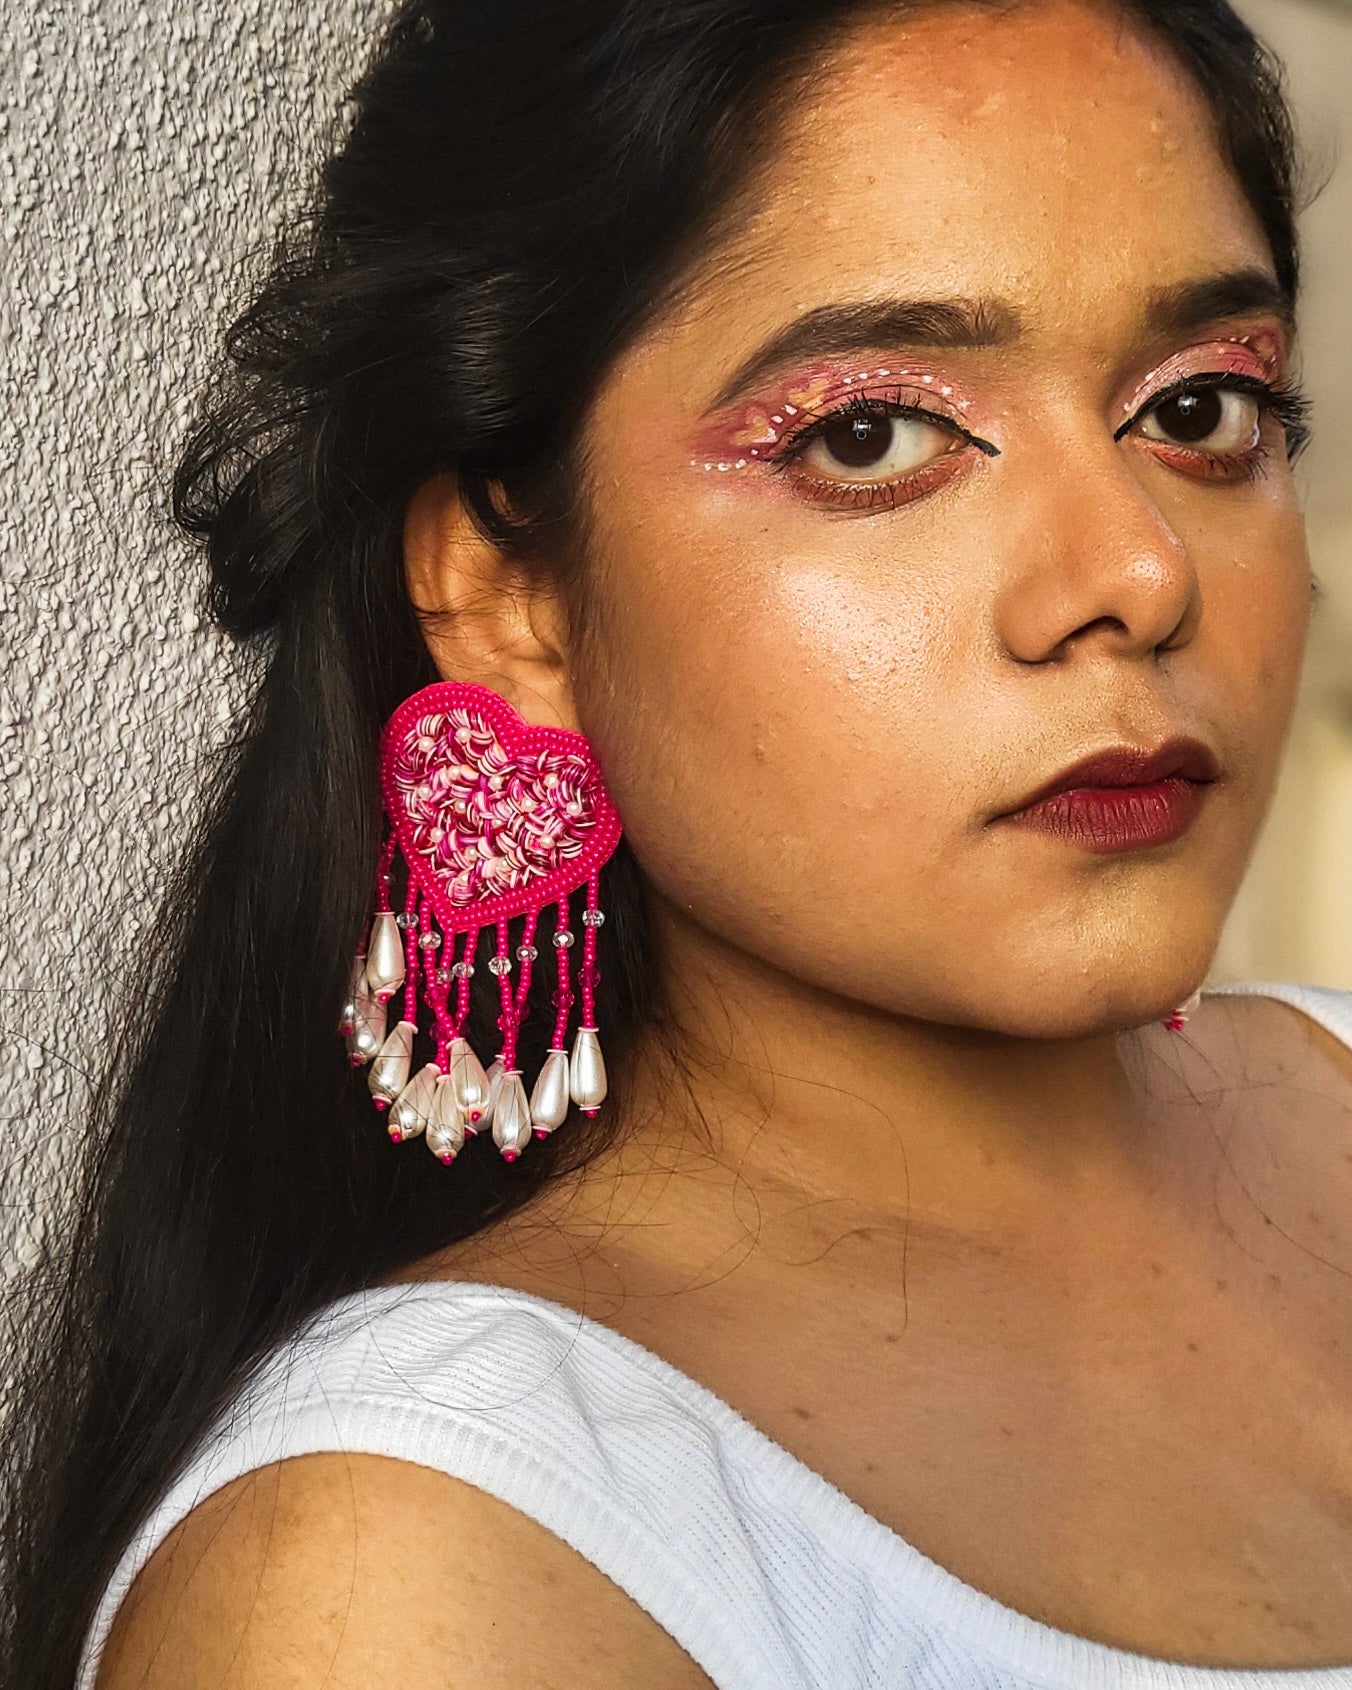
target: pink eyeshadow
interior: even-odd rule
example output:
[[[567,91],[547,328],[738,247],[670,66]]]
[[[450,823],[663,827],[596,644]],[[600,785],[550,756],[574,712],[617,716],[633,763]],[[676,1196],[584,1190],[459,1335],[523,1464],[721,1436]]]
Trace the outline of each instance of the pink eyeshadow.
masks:
[[[738,471],[771,454],[781,439],[801,422],[805,413],[811,417],[861,391],[874,396],[903,385],[919,398],[931,392],[947,407],[965,415],[970,404],[956,396],[952,384],[937,370],[907,363],[887,362],[874,367],[833,365],[795,374],[773,397],[742,406],[730,423],[716,423],[698,440],[692,465],[716,472]]]
[[[1124,417],[1132,415],[1150,400],[1151,396],[1192,375],[1221,372],[1248,375],[1257,380],[1272,383],[1278,382],[1284,372],[1284,349],[1281,337],[1275,331],[1257,331],[1237,339],[1202,343],[1174,356],[1152,371],[1122,408]]]

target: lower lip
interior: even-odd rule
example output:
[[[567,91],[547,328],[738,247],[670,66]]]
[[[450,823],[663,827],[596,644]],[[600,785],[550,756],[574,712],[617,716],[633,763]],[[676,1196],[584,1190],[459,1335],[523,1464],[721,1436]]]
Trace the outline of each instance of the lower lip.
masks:
[[[1060,793],[1002,819],[1015,825],[1029,827],[1095,852],[1108,853],[1167,844],[1183,836],[1201,811],[1207,788],[1206,784],[1175,778],[1147,785],[1118,788],[1083,788]]]

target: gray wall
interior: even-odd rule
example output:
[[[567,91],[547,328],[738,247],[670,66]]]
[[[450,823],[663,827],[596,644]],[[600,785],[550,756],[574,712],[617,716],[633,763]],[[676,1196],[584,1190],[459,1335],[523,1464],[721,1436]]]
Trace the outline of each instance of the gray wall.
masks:
[[[0,1094],[5,1122],[0,1164],[1,1249],[29,1253],[42,1220],[43,1167],[74,1150],[69,1126],[85,1094],[84,1072],[99,1046],[109,982],[134,947],[195,802],[194,766],[203,745],[218,740],[238,701],[241,682],[224,647],[196,620],[196,578],[167,522],[163,464],[193,400],[217,324],[283,212],[295,207],[302,160],[324,137],[381,4],[359,0],[295,7],[264,0],[162,0],[138,8],[128,0],[6,0],[0,32],[0,473],[5,498],[0,536]]]
[[[195,393],[211,338],[278,218],[293,206],[302,160],[322,140],[373,20],[386,10],[377,0],[331,0],[301,8],[254,0],[164,0],[135,9],[128,0],[8,0],[0,30],[0,457],[6,501],[0,532],[0,797],[0,1095],[4,1100],[0,1259],[29,1257],[44,1225],[44,1169],[79,1150],[71,1129],[85,1094],[84,1072],[99,1049],[109,985],[138,943],[164,871],[193,815],[201,750],[218,741],[241,697],[242,675],[195,614],[196,578],[166,520],[163,463]],[[1340,864],[1352,839],[1352,807],[1339,811],[1343,752],[1352,795],[1352,755],[1338,713],[1352,693],[1344,626],[1352,626],[1352,346],[1344,297],[1349,269],[1349,177],[1345,170],[1311,216],[1310,363],[1324,434],[1312,460],[1311,512],[1320,570],[1336,597],[1317,651],[1318,687],[1309,709],[1322,750],[1301,750],[1303,773],[1284,794],[1268,854],[1240,905],[1218,969],[1352,985],[1352,906],[1346,912],[1347,943],[1328,944],[1332,873],[1288,873],[1292,855]],[[1352,103],[1352,16],[1302,0],[1250,0],[1245,9],[1291,54],[1296,86],[1327,148],[1340,107]],[[1307,769],[1332,770],[1324,793]]]

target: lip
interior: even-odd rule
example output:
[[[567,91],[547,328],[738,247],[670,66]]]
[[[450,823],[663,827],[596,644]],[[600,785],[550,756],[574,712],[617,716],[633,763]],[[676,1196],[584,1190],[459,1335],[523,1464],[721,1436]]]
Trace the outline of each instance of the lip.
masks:
[[[1049,780],[1006,814],[1018,814],[1060,793],[1083,788],[1106,788],[1143,787],[1177,778],[1206,785],[1218,779],[1222,771],[1218,758],[1204,742],[1191,737],[1176,737],[1150,751],[1123,745],[1087,757]]]
[[[1207,787],[1219,779],[1223,770],[1215,754],[1201,740],[1175,737],[1151,751],[1124,745],[1090,756],[1052,778],[1015,809],[995,819],[1028,826],[1095,851],[1110,852],[1169,843],[1186,832],[1202,809]]]

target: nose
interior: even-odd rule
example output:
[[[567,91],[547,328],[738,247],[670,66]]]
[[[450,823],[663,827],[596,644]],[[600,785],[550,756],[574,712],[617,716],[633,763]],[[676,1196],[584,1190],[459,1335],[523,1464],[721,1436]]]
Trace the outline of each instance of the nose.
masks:
[[[1107,435],[1088,452],[1081,429],[1073,450],[1058,450],[1030,471],[1019,510],[1007,531],[1006,564],[995,606],[996,632],[1008,655],[1023,663],[1065,662],[1078,652],[1137,658],[1186,645],[1193,637],[1201,611],[1200,579],[1186,544],[1133,470],[1123,446]]]

